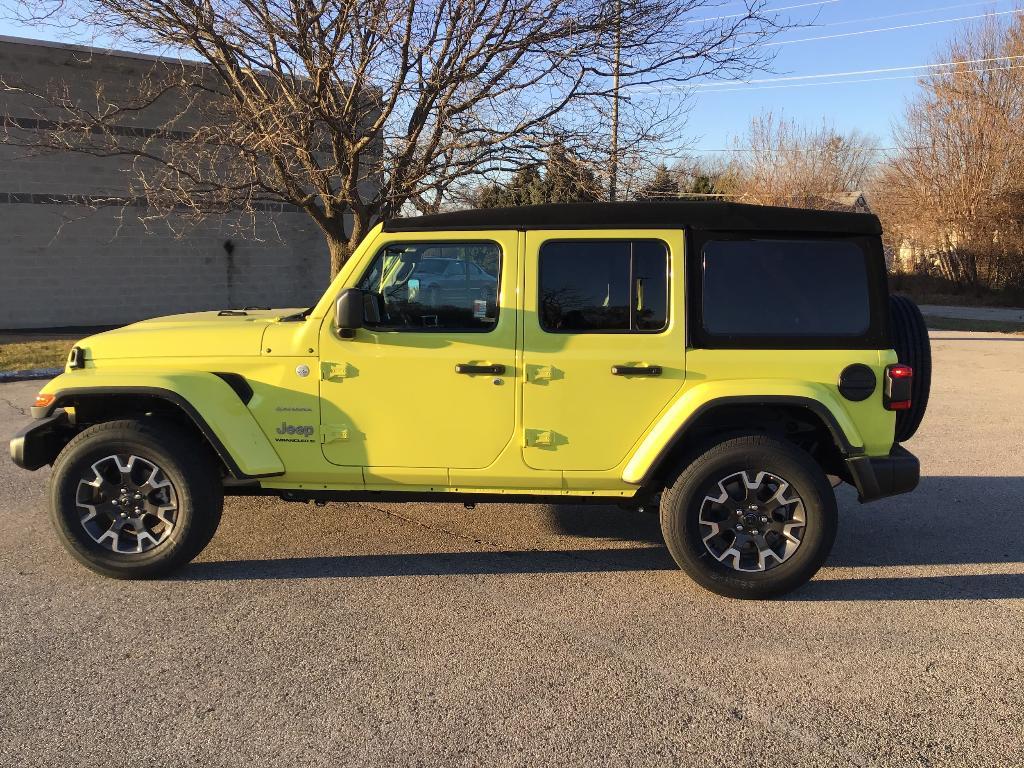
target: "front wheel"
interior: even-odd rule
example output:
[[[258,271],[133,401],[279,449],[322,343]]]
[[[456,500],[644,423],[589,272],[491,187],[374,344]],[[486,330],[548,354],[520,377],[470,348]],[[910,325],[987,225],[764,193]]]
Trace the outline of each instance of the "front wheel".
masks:
[[[701,586],[720,595],[737,598],[760,599],[780,596],[806,583],[821,567],[831,550],[837,530],[836,500],[824,472],[807,453],[786,442],[758,434],[726,440],[708,448],[683,470],[663,495],[660,511],[664,539],[676,563]]]
[[[93,425],[76,436],[58,456],[51,480],[50,516],[63,545],[80,563],[100,574],[116,578],[148,578],[165,575],[193,559],[211,541],[221,518],[223,492],[214,457],[198,441],[172,424],[147,420],[124,420]]]

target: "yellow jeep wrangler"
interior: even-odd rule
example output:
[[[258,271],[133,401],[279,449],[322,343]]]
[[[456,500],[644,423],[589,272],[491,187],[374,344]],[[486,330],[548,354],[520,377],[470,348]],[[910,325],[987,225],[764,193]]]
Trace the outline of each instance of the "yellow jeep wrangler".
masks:
[[[44,386],[33,407],[34,420],[10,442],[13,461],[30,471],[51,463],[51,518],[69,553],[94,571],[120,578],[155,577],[184,565],[205,547],[218,527],[224,494],[274,494],[293,501],[389,500],[590,502],[659,507],[665,542],[678,564],[701,585],[726,596],[762,598],[782,594],[806,582],[826,560],[837,531],[833,484],[853,483],[862,502],[914,489],[920,465],[899,443],[913,436],[925,411],[930,375],[929,341],[920,313],[909,300],[889,297],[879,221],[872,215],[770,208],[707,201],[564,205],[467,211],[385,221],[371,232],[315,307],[303,310],[223,310],[158,318],[87,338],[72,349],[65,372]]]

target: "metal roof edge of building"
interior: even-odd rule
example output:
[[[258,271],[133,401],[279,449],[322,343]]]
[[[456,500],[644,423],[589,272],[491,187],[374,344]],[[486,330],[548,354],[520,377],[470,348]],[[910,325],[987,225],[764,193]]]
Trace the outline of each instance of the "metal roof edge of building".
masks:
[[[54,41],[5,35],[0,35],[0,43],[13,44],[87,53],[91,55],[97,55],[173,64],[194,66],[206,68],[210,66],[208,63],[196,60],[127,51],[117,49],[96,47],[79,44],[72,44]]]

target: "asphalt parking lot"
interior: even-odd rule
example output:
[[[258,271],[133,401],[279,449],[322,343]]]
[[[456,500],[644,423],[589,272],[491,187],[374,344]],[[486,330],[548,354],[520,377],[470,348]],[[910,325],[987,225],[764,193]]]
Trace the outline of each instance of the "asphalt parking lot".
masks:
[[[909,446],[923,460],[923,482],[916,493],[860,507],[849,487],[840,489],[841,529],[831,560],[814,581],[786,600],[768,603],[730,601],[704,592],[676,570],[661,544],[654,515],[578,506],[333,505],[321,508],[269,500],[230,499],[220,531],[207,551],[177,579],[143,583],[107,581],[76,566],[59,546],[45,519],[46,472],[26,473],[0,460],[0,766],[440,765],[1021,765],[1024,753],[1024,337],[935,331],[932,404],[922,429]],[[37,384],[0,385],[0,436],[20,427]]]

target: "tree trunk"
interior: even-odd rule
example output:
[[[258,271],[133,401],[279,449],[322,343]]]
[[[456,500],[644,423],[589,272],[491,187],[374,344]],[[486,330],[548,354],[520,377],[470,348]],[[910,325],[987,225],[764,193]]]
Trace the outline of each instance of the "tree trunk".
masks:
[[[621,2],[617,0],[616,5],[613,75],[610,148],[609,181],[608,197],[610,202],[616,202],[617,196],[619,153],[618,143],[619,125],[620,72],[621,62],[621,29],[622,15]]]
[[[351,255],[354,249],[348,240],[334,237],[328,234],[326,237],[330,258],[330,278],[332,282]]]
[[[339,226],[322,227],[330,256],[330,279],[333,281],[360,243],[364,236],[367,227],[354,215],[350,231],[346,237],[343,221],[338,222]]]

